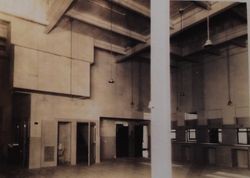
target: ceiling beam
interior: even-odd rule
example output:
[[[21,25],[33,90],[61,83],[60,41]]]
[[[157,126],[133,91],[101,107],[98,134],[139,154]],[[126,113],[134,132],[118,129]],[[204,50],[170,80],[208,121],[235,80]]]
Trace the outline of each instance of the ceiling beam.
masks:
[[[215,47],[224,43],[232,41],[238,38],[246,36],[248,31],[247,29],[247,25],[246,24],[242,24],[231,28],[229,28],[224,31],[218,33],[210,37]],[[205,40],[201,40],[201,41],[195,44],[190,45],[192,44],[186,46],[182,51],[183,51],[183,56],[188,56],[196,53],[205,50],[203,47],[203,44]],[[177,51],[178,53],[178,50],[175,50],[175,52]],[[211,51],[213,48],[212,46]]]
[[[130,0],[112,0],[111,2],[115,3],[125,8],[133,11],[142,15],[146,17],[149,17],[150,19],[150,9],[134,1]]]
[[[94,41],[94,45],[96,48],[105,49],[103,50],[111,51],[118,54],[125,55],[126,53],[126,48],[124,48],[124,47],[113,44],[111,44],[107,42],[95,39]]]
[[[150,52],[145,52],[147,53],[143,53],[139,55],[141,57],[145,59],[151,59],[151,57]]]
[[[97,27],[105,30],[112,31],[118,34],[134,39],[141,42],[146,42],[146,38],[145,36],[133,31],[127,29],[123,27],[113,24],[108,21],[103,20],[87,14],[85,13],[80,12],[74,9],[70,9],[66,14],[68,16],[75,19],[80,21]]]
[[[149,48],[150,48],[150,40],[151,42],[150,38],[147,42],[142,44],[142,43],[139,44],[134,47],[133,47],[128,50],[127,51],[125,56],[123,56],[119,57],[116,61],[118,63],[120,63],[127,60],[128,59],[140,53]]]
[[[236,39],[237,40],[232,40],[231,43],[236,46],[243,48],[246,48],[247,46],[247,42],[238,40]]]
[[[207,10],[210,10],[211,6],[210,8],[210,3],[206,1],[193,1],[194,3],[195,4],[200,7]]]
[[[238,9],[234,9],[234,8],[230,11],[236,15],[238,16],[236,17],[239,17],[243,22],[247,23],[247,12],[245,11],[241,11]]]
[[[170,34],[172,36],[177,34],[183,30],[187,29],[201,22],[206,20],[208,13],[208,11],[205,11],[198,8],[195,9],[183,14],[183,29],[181,29],[181,19],[179,16],[177,19],[173,20],[173,24],[174,28],[172,29],[171,30]],[[214,3],[211,6],[211,10],[209,10],[210,17],[214,16],[226,10],[231,8],[236,5],[240,3],[236,2],[232,2],[228,1],[220,2],[219,1]]]
[[[211,36],[214,46],[217,46],[225,43],[231,41],[233,41],[238,38],[243,37],[247,35],[247,26],[246,24],[242,24],[232,28],[230,28],[224,31]],[[186,57],[188,56],[205,50],[203,47],[204,39],[200,41],[189,45],[185,47],[181,50],[181,48],[176,46],[170,45],[171,46],[170,51],[170,53],[176,55],[181,56],[181,52],[183,54],[182,57]],[[150,48],[150,40],[148,40],[147,43],[143,44],[139,44],[132,48],[131,48],[127,51],[125,56],[122,56],[117,59],[117,63],[120,63],[127,60],[132,57],[139,54],[140,53],[149,48]],[[213,48],[206,52],[212,52]],[[215,51],[217,56],[219,54]]]
[[[46,28],[45,31],[45,33],[48,33],[52,31],[60,21],[61,20],[63,16],[71,6],[75,0],[60,0],[62,1],[55,0],[51,5],[51,7],[49,9],[47,14],[49,23]]]

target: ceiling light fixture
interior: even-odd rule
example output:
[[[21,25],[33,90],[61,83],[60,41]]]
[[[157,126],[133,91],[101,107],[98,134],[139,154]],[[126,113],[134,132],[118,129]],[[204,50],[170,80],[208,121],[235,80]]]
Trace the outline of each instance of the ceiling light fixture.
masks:
[[[212,46],[213,46],[213,44],[210,38],[210,15],[208,10],[207,23],[207,39],[204,45],[203,44],[203,48],[208,48]]]

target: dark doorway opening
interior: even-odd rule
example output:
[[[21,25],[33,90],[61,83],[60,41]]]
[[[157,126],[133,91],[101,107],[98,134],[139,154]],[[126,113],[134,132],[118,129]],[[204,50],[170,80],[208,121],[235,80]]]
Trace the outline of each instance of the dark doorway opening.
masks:
[[[9,144],[8,151],[8,156],[10,163],[11,163],[18,166],[24,167],[28,167],[29,161],[28,163],[29,157],[29,133],[30,113],[30,96],[29,94],[19,93],[14,93],[12,98],[13,106],[12,110],[13,116],[13,128],[14,126],[13,132],[13,142]]]
[[[219,136],[218,138],[219,132],[217,128],[211,128],[209,131],[209,142],[212,143],[218,143],[219,141]]]
[[[135,157],[142,157],[143,149],[143,125],[135,125],[134,131],[135,135],[135,146],[134,144],[135,148],[134,146],[135,150]]]
[[[125,126],[121,124],[117,124],[116,127],[116,156],[117,158],[128,157],[129,155],[129,130],[128,126]]]
[[[77,123],[77,154],[76,156],[77,160],[77,164],[88,164],[88,148],[89,132],[89,124],[87,123]]]

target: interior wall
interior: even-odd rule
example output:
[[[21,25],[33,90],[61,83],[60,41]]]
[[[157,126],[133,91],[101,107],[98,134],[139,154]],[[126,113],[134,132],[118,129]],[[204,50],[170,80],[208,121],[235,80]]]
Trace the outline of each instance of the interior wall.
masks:
[[[49,7],[49,6],[53,0],[35,0],[37,1],[31,0],[22,1],[8,0],[0,0],[0,11],[5,13],[12,14],[16,16],[19,16],[26,19],[38,22],[43,24],[47,24],[47,15],[46,13]]]
[[[104,120],[99,124],[101,124],[100,127],[101,150],[101,159],[103,160],[114,159],[116,156],[116,126],[115,121],[111,120]]]
[[[225,48],[221,55],[217,57],[208,57],[204,66],[204,88],[205,108],[206,118],[223,118],[223,124],[235,124],[235,117],[249,117],[249,100],[248,63],[248,55],[247,48],[234,48],[230,50],[230,72],[229,70],[231,86],[230,84],[231,93],[232,105],[228,106],[228,89],[227,66],[226,53]]]
[[[0,19],[10,22],[11,26],[11,43],[17,48],[24,49],[15,54],[14,62],[16,58],[19,63],[14,63],[17,71],[14,70],[14,86],[18,88],[48,92],[72,94],[75,93],[65,92],[65,88],[75,87],[76,92],[82,91],[79,85],[83,83],[80,79],[84,79],[85,68],[78,68],[69,76],[77,78],[71,83],[72,87],[68,85],[68,76],[58,78],[54,71],[50,62],[54,62],[55,57],[62,59],[71,59],[61,68],[56,67],[56,70],[61,71],[65,69],[68,71],[68,66],[75,61],[82,63],[86,62],[91,65],[89,79],[88,92],[90,99],[75,98],[45,94],[32,93],[31,98],[31,111],[30,164],[30,168],[37,168],[48,165],[55,165],[55,163],[47,164],[43,163],[44,146],[57,146],[53,141],[57,139],[53,131],[53,138],[46,140],[50,133],[46,133],[46,129],[42,131],[42,122],[47,121],[52,124],[51,130],[56,126],[55,121],[59,119],[96,121],[98,123],[100,117],[110,117],[131,118],[144,119],[144,112],[149,112],[148,106],[150,98],[150,64],[145,62],[139,63],[139,62],[116,64],[113,56],[108,52],[97,50],[93,51],[94,47],[92,38],[87,38],[79,32],[73,22],[73,31],[71,35],[70,30],[70,24],[66,19],[61,21],[56,28],[48,36],[44,32],[45,28],[42,24],[46,23],[45,16],[50,1],[26,2],[20,6],[12,1],[6,1],[2,0],[0,3],[6,3],[5,9],[1,6],[0,11],[5,13],[0,13]],[[97,163],[100,159],[100,154],[99,131],[97,128],[97,147],[96,151]],[[36,9],[36,15],[29,17],[34,12],[26,11],[28,9]],[[107,82],[112,76],[115,81],[114,85]],[[51,83],[51,79],[60,80],[56,85]],[[71,45],[75,48],[71,52]],[[81,66],[78,62],[75,66]],[[88,47],[92,45],[92,50]],[[82,51],[87,53],[78,53]],[[34,22],[43,23],[38,24]],[[48,86],[53,88],[47,88]],[[43,7],[40,9],[36,8]],[[15,17],[18,16],[23,18]],[[29,21],[23,20],[28,19]]]
[[[133,65],[134,70],[133,75],[133,85],[131,83],[131,63],[114,64],[114,58],[109,53],[101,50],[95,50],[95,62],[91,68],[91,98],[89,99],[74,98],[32,93],[31,119],[31,145],[35,147],[43,147],[41,141],[41,121],[44,120],[52,120],[51,121],[62,118],[70,120],[95,121],[99,124],[99,118],[102,117],[134,118],[143,119],[144,115],[143,113],[149,111],[148,107],[149,99],[149,90],[150,86],[149,81],[149,63],[139,63],[135,62]],[[97,147],[96,152],[97,162],[100,162],[100,146],[99,131],[97,130]],[[34,152],[29,156],[33,159],[33,163],[32,167],[40,167],[40,158],[36,159],[36,154]],[[109,83],[111,72],[110,72],[112,64],[113,77],[116,83],[112,84]],[[131,95],[132,97],[131,88],[133,86],[133,105],[131,105]],[[139,74],[137,69],[141,65],[141,74]],[[106,137],[113,136],[108,133],[107,132]],[[139,83],[139,75],[142,75],[141,80]],[[142,91],[139,87],[145,88]],[[142,103],[140,97],[143,97]],[[36,121],[38,125],[33,124]],[[140,95],[138,91],[142,92]],[[32,141],[34,137],[34,143]],[[99,128],[98,124],[97,128]]]
[[[120,119],[116,120],[102,119],[100,125],[100,136],[101,156],[101,160],[108,160],[117,158],[116,153],[116,126],[119,122],[119,124],[124,124],[128,125],[128,138],[129,136],[128,155],[130,157],[136,157],[136,153],[135,144],[136,146],[135,139],[135,131],[136,125],[140,124],[144,124],[131,120],[132,121],[124,120]],[[147,135],[148,143],[150,143],[150,130],[148,130]],[[148,153],[150,156],[150,147],[148,147]],[[148,124],[148,127],[150,127],[150,124]],[[142,136],[143,138],[143,133]]]
[[[2,161],[7,158],[8,151],[8,147],[7,145],[12,142],[12,134],[10,133],[12,124],[11,122],[12,102],[12,97],[10,87],[11,89],[10,76],[10,62],[9,58],[3,58],[1,55],[0,60],[0,110],[0,158]],[[2,22],[1,21],[0,28],[0,34],[1,40],[4,44],[5,39],[9,36],[7,36],[8,32],[8,25],[2,24]]]
[[[184,126],[184,112],[197,112],[198,116],[199,125],[207,125],[207,119],[223,118],[223,124],[229,125],[231,124],[235,124],[235,117],[249,117],[249,103],[248,60],[248,55],[247,48],[243,48],[232,46],[230,48],[230,79],[230,91],[233,104],[229,106],[227,105],[228,101],[228,88],[227,69],[226,50],[225,48],[221,50],[221,54],[217,56],[213,55],[205,55],[203,58],[203,63],[199,64],[183,64],[179,67],[172,70],[172,95],[171,103],[172,105],[172,121],[178,120],[178,126]]]
[[[184,124],[184,114],[185,112],[190,113],[201,113],[204,109],[204,93],[203,88],[204,90],[203,81],[203,64],[197,64],[193,63],[189,62],[191,63],[181,63],[177,65],[177,67],[171,69],[171,106],[172,116],[171,120],[173,121],[177,121],[178,126],[183,126]]]

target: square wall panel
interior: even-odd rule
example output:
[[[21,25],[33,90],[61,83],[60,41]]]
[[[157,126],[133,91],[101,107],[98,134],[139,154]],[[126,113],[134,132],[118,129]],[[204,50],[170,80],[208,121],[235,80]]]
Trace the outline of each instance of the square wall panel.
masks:
[[[72,58],[86,61],[87,62],[93,63],[94,61],[94,42],[93,38],[86,36],[76,32],[73,32],[72,37]]]
[[[70,68],[71,64],[70,63],[70,59],[68,58],[63,57],[50,54],[46,53],[38,52],[39,66],[39,80],[38,82],[39,90],[58,93],[69,94],[70,94]]]
[[[21,47],[15,46],[14,51],[15,49],[14,56],[14,75],[13,86],[17,88],[26,88],[34,90],[36,90],[38,86],[37,82],[38,80],[38,66],[37,51]]]
[[[72,81],[71,83],[72,87],[71,91],[73,95],[86,96],[90,96],[90,64],[87,62],[76,60],[72,60]]]

